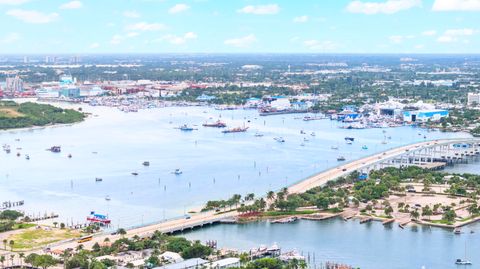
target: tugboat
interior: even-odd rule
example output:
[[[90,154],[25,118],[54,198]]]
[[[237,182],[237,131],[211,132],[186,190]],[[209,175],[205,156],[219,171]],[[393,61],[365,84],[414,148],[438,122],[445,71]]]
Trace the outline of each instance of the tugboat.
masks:
[[[149,166],[150,164],[150,162],[148,161],[146,161],[141,164],[144,166]]]
[[[205,123],[201,126],[207,127],[224,128],[227,126],[225,123],[219,120],[214,123]]]
[[[181,175],[183,173],[180,169],[176,168],[178,169],[175,169],[175,171],[171,172],[176,175]]]

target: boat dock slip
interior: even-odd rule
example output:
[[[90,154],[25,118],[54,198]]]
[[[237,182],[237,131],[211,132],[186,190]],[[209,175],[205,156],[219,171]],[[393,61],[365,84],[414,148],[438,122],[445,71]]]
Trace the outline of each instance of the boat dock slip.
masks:
[[[360,224],[364,224],[365,223],[370,222],[374,219],[371,217],[365,217],[360,219]]]
[[[307,220],[314,220],[318,221],[325,220],[329,219],[334,218],[340,215],[341,214],[313,214],[309,215],[305,215],[299,216],[300,219]]]
[[[382,222],[383,225],[387,225],[392,223],[395,222],[395,219],[393,218],[389,219],[387,219]]]
[[[294,222],[295,221],[299,219],[295,216],[291,216],[289,217],[283,218],[275,220],[272,220],[271,223],[279,223],[281,224]]]

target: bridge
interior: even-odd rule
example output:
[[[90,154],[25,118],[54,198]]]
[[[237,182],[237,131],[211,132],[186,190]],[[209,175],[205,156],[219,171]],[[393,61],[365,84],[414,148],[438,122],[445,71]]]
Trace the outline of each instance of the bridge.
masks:
[[[299,182],[294,184],[288,188],[289,193],[302,193],[312,188],[324,185],[329,181],[349,174],[355,171],[363,173],[367,173],[372,170],[376,170],[388,167],[397,167],[416,166],[429,169],[441,168],[448,164],[465,162],[480,155],[480,139],[468,138],[463,139],[447,139],[421,142],[392,149],[371,155],[358,160],[352,161],[312,176]]]
[[[463,162],[480,155],[480,139],[467,138],[463,139],[451,139],[428,141],[421,142],[392,149],[365,157],[361,159],[342,164],[338,167],[332,168],[300,181],[294,184],[288,188],[289,193],[302,193],[314,187],[321,186],[330,181],[349,174],[354,171],[365,172],[386,167],[403,167],[412,165],[429,168],[433,168],[450,163]],[[136,228],[128,229],[127,236],[131,237],[136,235],[141,237],[152,235],[156,230],[165,233],[173,233],[221,222],[222,220],[229,219],[236,217],[239,213],[235,211],[231,211],[223,213],[211,211],[192,215],[191,217],[185,218],[178,218]],[[90,247],[96,242],[101,243],[107,237],[112,240],[120,239],[122,235],[115,235],[105,234],[103,235],[95,236],[93,240],[84,244],[86,248]],[[77,244],[75,240],[54,245],[58,249],[75,248]]]

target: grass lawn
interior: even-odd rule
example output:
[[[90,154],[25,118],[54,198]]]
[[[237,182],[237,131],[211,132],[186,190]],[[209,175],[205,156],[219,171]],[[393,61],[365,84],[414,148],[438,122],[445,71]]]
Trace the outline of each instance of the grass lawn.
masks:
[[[62,230],[56,229],[48,230],[31,228],[21,232],[17,234],[11,235],[8,239],[8,241],[12,240],[14,241],[13,250],[26,250],[34,248],[39,247],[59,241],[69,239],[80,237],[82,235],[76,231],[66,230],[68,229]]]
[[[18,223],[13,226],[14,231],[15,230],[22,229],[27,229],[33,227],[34,227],[37,225],[33,223]]]
[[[306,215],[316,213],[316,211],[310,210],[306,210],[302,211],[271,211],[265,212],[261,215],[264,216],[268,217],[281,216],[300,215]]]
[[[450,222],[446,220],[440,219],[442,220],[433,220],[429,221],[432,223],[439,224],[451,225],[455,224],[452,222]]]

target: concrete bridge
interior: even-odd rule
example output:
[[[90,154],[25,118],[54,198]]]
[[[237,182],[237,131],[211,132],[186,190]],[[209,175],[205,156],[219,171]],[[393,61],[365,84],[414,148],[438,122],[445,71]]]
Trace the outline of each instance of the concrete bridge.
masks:
[[[480,155],[480,139],[466,138],[464,139],[454,139],[438,140],[421,142],[392,149],[340,165],[302,180],[288,188],[289,193],[301,193],[318,186],[322,186],[329,181],[345,176],[354,171],[367,172],[376,169],[380,169],[386,167],[396,167],[413,165],[417,166],[434,168],[440,163],[444,164],[448,163],[463,162]],[[220,214],[217,212],[210,211],[202,213],[195,214],[187,218],[178,218],[140,227],[129,229],[127,232],[127,236],[131,237],[135,235],[141,236],[148,236],[157,231],[165,233],[173,233],[217,223],[223,220],[233,218],[239,215],[237,211],[232,211]],[[122,237],[119,235],[114,235],[106,234],[104,235],[95,236],[93,240],[83,244],[88,248],[92,246],[95,242],[101,243],[108,236],[112,241]],[[60,249],[75,248],[77,244],[75,240],[56,245],[55,247]]]

